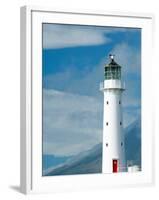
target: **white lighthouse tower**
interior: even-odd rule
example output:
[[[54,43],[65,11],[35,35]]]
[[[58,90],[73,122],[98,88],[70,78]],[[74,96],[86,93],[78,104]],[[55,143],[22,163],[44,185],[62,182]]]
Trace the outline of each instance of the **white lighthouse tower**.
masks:
[[[104,105],[103,126],[103,150],[102,171],[104,173],[110,173],[126,171],[125,155],[124,136],[123,128],[122,107],[122,94],[125,89],[124,85],[121,79],[121,66],[117,64],[114,60],[114,56],[113,55],[109,55],[110,59],[110,63],[107,65],[105,65],[105,69],[104,80],[105,81],[100,84],[100,90],[103,91],[104,95]]]

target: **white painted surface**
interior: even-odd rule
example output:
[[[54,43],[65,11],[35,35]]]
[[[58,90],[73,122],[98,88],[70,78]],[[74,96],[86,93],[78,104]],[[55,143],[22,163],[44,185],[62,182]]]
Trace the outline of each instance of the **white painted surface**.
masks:
[[[112,79],[105,81],[100,83],[100,90],[109,89],[118,89],[125,90],[125,83],[123,81],[117,80],[110,80]]]
[[[121,80],[105,80],[104,82],[104,86],[103,90],[104,94],[104,101],[103,130],[103,153],[102,172],[105,173],[112,173],[113,171],[113,159],[117,159],[119,162],[119,172],[126,170],[125,159],[125,149],[124,140],[123,123],[123,119],[122,115],[123,111],[122,110],[122,93],[124,89],[122,86],[123,85]]]
[[[42,199],[50,200],[54,199],[59,200],[67,199],[72,200],[89,199],[93,200],[100,199],[110,199],[114,200],[119,198],[132,200],[137,199],[158,199],[159,183],[159,174],[158,169],[156,172],[156,184],[154,187],[130,188],[122,189],[118,188],[118,189],[94,190],[79,192],[63,193],[36,195],[30,195],[27,197],[19,193],[19,170],[20,172],[19,163],[20,162],[19,155],[19,143],[20,139],[19,128],[19,103],[20,105],[19,96],[19,76],[20,72],[19,63],[19,39],[20,35],[19,26],[19,7],[26,4],[26,0],[13,0],[15,1],[7,0],[1,0],[1,7],[0,17],[1,25],[1,39],[0,51],[2,56],[1,59],[1,65],[6,67],[1,67],[0,82],[1,97],[0,114],[1,125],[0,128],[1,132],[0,149],[1,160],[3,164],[0,165],[0,171],[1,175],[0,184],[1,187],[0,192],[0,199],[25,200],[44,200]],[[68,9],[74,8],[87,9],[95,9],[118,10],[136,12],[150,12],[155,14],[156,22],[155,35],[159,36],[159,14],[158,9],[159,5],[157,0],[148,0],[145,4],[145,0],[138,1],[138,0],[129,1],[125,0],[113,1],[108,2],[104,0],[97,1],[87,0],[74,1],[72,0],[56,0],[52,1],[48,0],[43,1],[39,0],[28,0],[27,4],[39,4],[44,6],[61,7]],[[154,75],[153,83],[154,91],[158,91],[159,79],[158,80],[159,69],[157,66],[149,68],[153,70],[153,77]],[[156,105],[156,113],[154,113],[154,119],[156,115],[156,122],[159,122],[159,93],[156,92],[154,98]],[[159,123],[156,123],[155,127],[156,131],[156,151],[159,152],[159,145],[157,145],[159,140]],[[159,37],[155,37],[156,59],[158,58],[159,46]],[[155,169],[159,168],[159,155],[156,153]],[[9,116],[7,111],[10,111]]]
[[[119,26],[126,27],[124,26],[135,27],[142,27],[142,40],[144,41],[142,54],[143,60],[143,72],[142,70],[143,78],[143,84],[148,90],[151,85],[150,83],[148,84],[147,80],[151,81],[150,80],[149,73],[149,67],[151,62],[150,58],[151,40],[151,27],[152,23],[149,17],[148,18],[122,17],[117,17],[110,15],[100,15],[94,16],[86,14],[84,15],[75,14],[69,13],[65,14],[65,13],[60,14],[56,12],[37,12],[33,11],[33,21],[32,25],[34,29],[33,39],[33,46],[35,47],[32,53],[33,60],[32,64],[33,74],[33,89],[34,93],[32,97],[33,107],[33,121],[34,123],[32,129],[33,138],[32,142],[33,148],[32,161],[32,189],[30,192],[36,193],[37,192],[53,192],[78,190],[98,188],[104,188],[114,186],[120,186],[142,184],[149,184],[153,182],[152,175],[152,162],[149,161],[152,159],[152,147],[150,144],[149,152],[146,152],[147,146],[152,140],[152,136],[146,133],[151,132],[152,128],[152,122],[150,119],[148,123],[144,123],[148,119],[150,118],[150,114],[148,115],[145,113],[150,113],[151,107],[149,103],[151,100],[150,90],[148,94],[143,92],[143,99],[150,100],[144,102],[143,107],[144,107],[142,121],[145,125],[142,126],[143,130],[144,140],[142,140],[142,156],[143,166],[142,170],[139,174],[131,173],[104,174],[94,174],[73,176],[63,176],[45,177],[41,177],[41,165],[42,161],[41,150],[42,137],[41,114],[41,103],[42,99],[41,90],[38,86],[42,85],[41,72],[42,63],[41,60],[41,45],[41,22],[58,23],[74,23],[91,25],[96,24],[100,25]],[[50,11],[52,10],[48,8]]]

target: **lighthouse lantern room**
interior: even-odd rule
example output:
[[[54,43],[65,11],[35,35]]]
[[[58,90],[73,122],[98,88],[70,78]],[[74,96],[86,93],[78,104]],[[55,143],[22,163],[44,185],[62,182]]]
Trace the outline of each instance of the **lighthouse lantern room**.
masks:
[[[122,106],[122,94],[125,89],[125,87],[121,79],[121,66],[116,63],[114,59],[114,55],[109,55],[110,60],[109,64],[105,65],[104,70],[104,80],[105,81],[100,84],[100,90],[103,91],[104,95],[103,126],[103,151],[102,168],[102,172],[104,173],[108,173],[121,172],[126,171],[125,154],[124,136],[123,127]]]

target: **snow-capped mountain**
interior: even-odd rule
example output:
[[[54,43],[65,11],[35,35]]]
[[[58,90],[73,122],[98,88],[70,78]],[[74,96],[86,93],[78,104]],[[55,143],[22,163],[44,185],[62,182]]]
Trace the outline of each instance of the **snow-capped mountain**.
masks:
[[[102,167],[102,144],[100,143],[89,150],[81,153],[68,160],[63,164],[57,166],[57,167],[46,169],[48,170],[44,171],[43,175],[51,176],[52,175],[61,175],[72,174],[76,174],[95,173],[101,173]]]
[[[66,162],[55,167],[50,168],[42,172],[44,176],[61,175],[82,174],[97,173],[101,173],[102,171],[102,143],[100,143],[89,150],[76,155],[66,161]],[[140,137],[141,129],[141,122],[140,120],[136,120],[135,122],[128,126],[125,130],[125,144],[126,156],[126,160],[130,162],[134,165],[134,164],[141,165],[141,135]]]
[[[141,121],[142,120],[138,119],[130,125],[125,129],[125,146],[126,160],[130,162],[130,163],[134,165],[138,165],[141,166]]]

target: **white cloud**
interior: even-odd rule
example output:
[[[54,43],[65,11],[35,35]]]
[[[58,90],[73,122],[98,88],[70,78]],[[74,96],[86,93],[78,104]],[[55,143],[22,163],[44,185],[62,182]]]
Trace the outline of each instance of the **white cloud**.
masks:
[[[124,43],[116,45],[112,50],[111,53],[116,54],[115,58],[116,62],[122,66],[122,72],[124,80],[126,83],[126,90],[123,95],[124,117],[124,124],[125,128],[129,124],[136,119],[136,115],[140,114],[140,108],[141,104],[140,99],[140,88],[139,90],[140,83],[140,79],[137,79],[141,76],[140,70],[141,60],[140,55],[140,51],[132,48],[127,44]],[[67,68],[67,71],[61,72],[57,74],[50,75],[45,78],[45,80],[53,89],[64,91],[75,94],[87,95],[91,96],[95,98],[102,103],[103,98],[103,94],[99,90],[99,85],[100,81],[104,78],[104,64],[109,61],[103,58],[98,65],[90,67],[91,71],[87,71],[82,77],[79,70],[75,68],[74,70]],[[134,76],[138,76],[138,78],[129,78]],[[134,112],[130,112],[130,108]]]
[[[72,155],[88,149],[94,145],[102,141],[102,124],[103,94],[96,91],[99,91],[99,83],[104,77],[104,63],[107,62],[104,57],[97,66],[93,66],[82,76],[77,68],[71,69],[66,67],[67,71],[47,76],[45,80],[51,87],[49,90],[44,88],[44,108],[44,153],[48,154],[63,155]],[[138,87],[140,86],[140,80],[137,79],[141,76],[140,71],[141,61],[140,52],[138,49],[134,49],[127,44],[123,43],[115,46],[111,53],[115,54],[116,62],[122,65],[123,76],[126,82],[126,90],[123,95],[124,117],[124,125],[125,127],[136,119],[140,113],[140,91]],[[61,48],[65,46],[70,47],[74,45],[86,45],[85,40],[79,40],[83,34],[81,30],[76,30],[79,34],[75,34],[72,30],[68,31],[64,28],[60,36],[61,40],[60,42],[58,38],[61,31],[58,26],[52,26],[55,30],[49,31],[55,34],[50,35],[45,42],[45,48]],[[100,38],[104,37],[104,34],[99,36],[96,32],[94,38]],[[89,39],[90,45],[96,44],[90,41],[92,38]],[[66,92],[59,92],[52,89],[61,90]],[[139,77],[137,78],[133,78],[134,75]],[[90,33],[89,34],[82,37],[88,37]],[[102,38],[98,41],[102,42]],[[64,39],[66,43],[62,43]],[[72,37],[74,33],[76,36]]]
[[[126,89],[123,94],[123,98],[124,116],[123,115],[124,122],[124,126],[126,127],[134,121],[139,115],[140,117],[141,105],[140,93],[141,91],[140,89],[141,85],[140,80],[141,82],[141,54],[140,49],[135,49],[132,47],[125,43],[121,43],[121,44],[116,45],[112,52],[116,55],[115,58],[118,64],[119,63],[122,67],[122,74],[123,80],[125,83]]]
[[[53,90],[48,90],[44,89],[43,92],[43,137],[44,141],[43,146],[43,151],[45,154],[66,155],[73,155],[78,153],[89,149],[96,144],[102,141],[102,103],[95,99],[95,98],[73,94],[66,93]]]
[[[109,38],[107,34],[116,31],[114,30],[122,32],[126,30],[127,29],[121,28],[110,28],[108,27],[106,28],[94,26],[81,26],[69,25],[49,24],[43,24],[43,48],[48,49],[71,47],[81,46],[98,45],[105,44],[111,42],[110,36]]]
[[[117,62],[122,66],[122,77],[124,82],[125,80],[126,87],[126,91],[127,95],[124,97],[128,100],[126,102],[125,100],[125,105],[128,105],[139,104],[140,99],[137,97],[139,97],[140,89],[139,87],[142,85],[140,85],[141,77],[141,53],[139,49],[134,49],[127,44],[122,43],[122,44],[117,45],[113,50],[113,53],[115,53]]]
[[[125,78],[130,74],[134,74],[140,76],[141,57],[141,53],[139,49],[136,49],[131,46],[128,46],[130,45],[125,43],[121,43],[117,45],[116,45],[112,51],[115,56],[116,61],[122,66],[123,66],[122,69],[123,76],[125,76]]]

